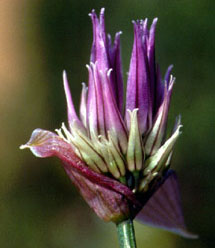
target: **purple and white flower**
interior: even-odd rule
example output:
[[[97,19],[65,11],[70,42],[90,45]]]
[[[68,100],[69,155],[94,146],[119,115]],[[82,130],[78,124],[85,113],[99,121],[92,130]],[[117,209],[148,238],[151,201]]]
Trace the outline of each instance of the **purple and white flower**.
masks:
[[[123,97],[123,86],[122,67],[120,51],[120,38],[121,32],[116,33],[113,45],[110,36],[105,34],[104,9],[101,10],[99,19],[94,10],[90,14],[93,26],[93,42],[91,52],[90,62],[87,68],[89,75],[87,87],[83,82],[80,105],[80,114],[76,114],[69,87],[66,72],[63,72],[63,80],[67,103],[68,121],[67,126],[63,123],[61,128],[57,129],[55,133],[39,129],[34,130],[28,143],[21,146],[21,149],[29,147],[35,156],[42,157],[56,156],[61,159],[65,170],[84,198],[101,219],[117,223],[125,219],[139,217],[143,222],[172,231],[187,237],[192,237],[186,230],[181,209],[177,180],[174,172],[169,170],[170,162],[174,146],[181,132],[181,126],[180,118],[177,119],[171,135],[167,139],[166,134],[167,119],[172,91],[175,80],[170,74],[172,66],[168,67],[165,77],[161,78],[159,67],[155,60],[155,33],[157,18],[155,18],[149,29],[147,19],[134,22],[134,40],[127,83],[125,105]],[[150,207],[152,204],[155,208]]]

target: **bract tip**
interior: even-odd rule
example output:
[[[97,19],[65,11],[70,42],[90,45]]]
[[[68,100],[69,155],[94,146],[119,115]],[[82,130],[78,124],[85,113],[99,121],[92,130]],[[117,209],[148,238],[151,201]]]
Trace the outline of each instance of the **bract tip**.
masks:
[[[30,147],[26,144],[24,145],[22,145],[18,148],[22,150],[28,148]]]
[[[124,33],[122,32],[121,30],[117,32],[116,35],[119,36]]]

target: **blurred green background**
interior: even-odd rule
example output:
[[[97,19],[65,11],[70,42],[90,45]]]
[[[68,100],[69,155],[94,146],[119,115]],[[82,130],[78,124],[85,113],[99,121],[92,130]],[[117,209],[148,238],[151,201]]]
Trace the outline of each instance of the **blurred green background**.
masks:
[[[138,247],[151,248],[151,247],[170,248],[194,247],[199,248],[214,247],[214,211],[215,161],[214,142],[215,112],[214,108],[215,72],[215,2],[208,0],[161,0],[117,0],[113,1],[83,0],[2,0],[0,7],[0,121],[1,125],[0,158],[0,247],[9,248],[15,247],[30,248],[51,248],[118,247],[115,225],[103,223],[84,202],[68,179],[57,159],[41,159],[34,157],[28,150],[22,151],[17,148],[27,141],[32,131],[38,127],[49,130],[61,127],[61,122],[66,121],[66,107],[61,76],[63,68],[67,70],[75,103],[78,107],[81,82],[87,80],[87,71],[84,65],[89,62],[89,57],[92,38],[92,27],[88,14],[94,7],[98,12],[101,7],[106,7],[106,28],[112,35],[117,31],[122,30],[122,53],[125,79],[128,68],[133,38],[133,28],[130,20],[148,17],[151,22],[153,17],[159,17],[156,38],[156,54],[163,73],[169,64],[174,64],[173,72],[177,79],[172,100],[170,119],[170,128],[176,115],[181,114],[184,127],[174,155],[172,167],[177,170],[180,182],[184,212],[189,229],[199,234],[200,238],[194,241],[187,240],[161,230],[158,230],[135,223]]]

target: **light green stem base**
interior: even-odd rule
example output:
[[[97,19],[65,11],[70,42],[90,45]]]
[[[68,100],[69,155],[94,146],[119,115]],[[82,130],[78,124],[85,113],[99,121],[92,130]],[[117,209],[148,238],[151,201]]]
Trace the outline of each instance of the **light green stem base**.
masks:
[[[118,224],[117,225],[118,236],[120,247],[121,248],[136,248],[135,232],[134,231],[133,221],[131,220],[126,220]]]

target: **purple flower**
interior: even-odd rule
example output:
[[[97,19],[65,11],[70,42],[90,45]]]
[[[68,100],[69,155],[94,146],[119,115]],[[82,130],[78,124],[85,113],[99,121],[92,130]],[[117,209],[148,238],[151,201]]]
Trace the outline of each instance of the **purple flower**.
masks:
[[[93,26],[93,40],[90,63],[87,67],[89,75],[88,87],[83,83],[80,105],[80,116],[76,114],[69,88],[66,72],[63,72],[63,80],[67,103],[68,119],[68,125],[63,124],[55,133],[39,129],[34,130],[28,143],[20,148],[30,148],[34,155],[41,157],[57,156],[63,163],[64,169],[89,205],[103,220],[118,223],[123,220],[137,217],[143,222],[169,230],[187,237],[193,237],[186,230],[181,209],[177,180],[174,172],[169,169],[173,148],[180,134],[181,123],[178,117],[171,135],[166,139],[166,125],[172,91],[175,79],[170,74],[172,66],[168,68],[164,79],[161,78],[159,67],[155,60],[155,31],[157,18],[153,20],[152,24],[149,29],[147,19],[134,22],[134,41],[128,76],[125,107],[124,108],[122,69],[120,50],[120,32],[116,33],[113,45],[110,36],[105,34],[104,11],[102,8],[99,19],[94,10],[90,14]]]

